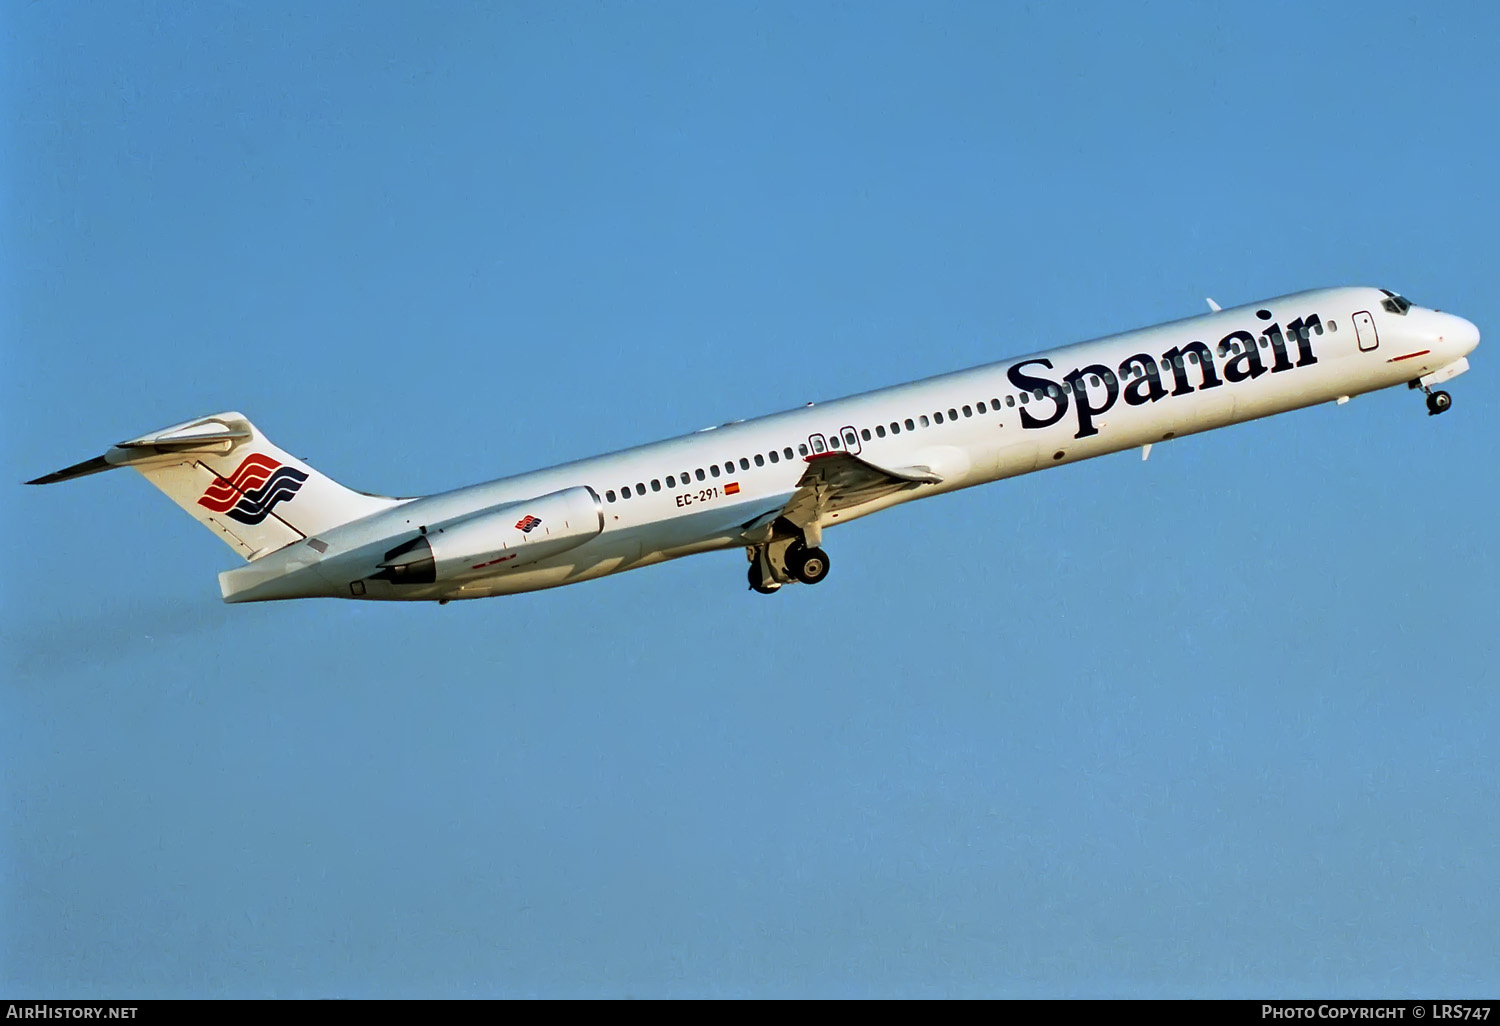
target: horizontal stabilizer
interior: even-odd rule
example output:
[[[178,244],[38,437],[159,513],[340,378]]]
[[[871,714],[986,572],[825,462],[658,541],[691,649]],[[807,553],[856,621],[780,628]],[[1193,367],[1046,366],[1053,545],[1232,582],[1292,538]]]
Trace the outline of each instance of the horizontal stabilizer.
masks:
[[[42,485],[55,483],[97,473],[114,468],[117,464],[109,462],[105,456],[99,456],[64,468],[54,472],[26,482],[29,485]]]
[[[397,505],[400,500],[364,494],[345,488],[269,442],[241,413],[226,412],[188,421],[118,443],[102,455],[27,482],[31,484],[51,484],[120,467],[132,467],[238,553],[251,560],[325,530]]]

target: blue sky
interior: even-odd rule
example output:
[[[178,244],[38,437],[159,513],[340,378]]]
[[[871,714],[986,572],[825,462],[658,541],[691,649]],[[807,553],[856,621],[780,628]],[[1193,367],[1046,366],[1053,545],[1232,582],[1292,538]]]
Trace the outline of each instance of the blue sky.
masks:
[[[765,598],[746,592],[740,553],[699,557],[560,591],[439,607],[317,602],[223,607],[213,575],[238,559],[132,473],[31,490],[17,484],[144,431],[214,410],[241,409],[279,443],[350,486],[401,495],[432,491],[1100,334],[1321,284],[1380,284],[1498,331],[1494,5],[1108,4],[37,4],[4,9],[2,470],[6,480],[0,733],[0,991],[51,996],[1042,996],[1475,995],[1500,989],[1500,764],[1495,753],[1497,387],[1485,344],[1441,419],[1402,389],[1157,446],[904,507],[830,533],[829,581]]]

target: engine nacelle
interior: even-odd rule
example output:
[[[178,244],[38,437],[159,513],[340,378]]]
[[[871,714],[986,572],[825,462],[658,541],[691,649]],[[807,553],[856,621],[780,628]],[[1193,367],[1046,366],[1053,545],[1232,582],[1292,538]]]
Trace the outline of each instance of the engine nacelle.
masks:
[[[578,546],[603,532],[604,517],[599,497],[591,488],[581,486],[486,510],[435,529],[387,552],[374,578],[401,584],[429,584],[479,578],[549,558]]]

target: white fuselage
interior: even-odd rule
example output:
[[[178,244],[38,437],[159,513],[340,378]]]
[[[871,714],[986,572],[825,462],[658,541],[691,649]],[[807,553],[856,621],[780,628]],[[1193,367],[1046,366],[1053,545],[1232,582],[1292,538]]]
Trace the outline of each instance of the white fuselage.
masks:
[[[1403,314],[1382,307],[1388,295],[1373,288],[1339,288],[1304,292],[796,409],[403,503],[318,536],[319,552],[301,542],[223,576],[237,579],[231,601],[322,595],[344,597],[394,542],[490,508],[583,486],[597,494],[603,529],[583,544],[551,558],[461,582],[363,588],[358,597],[377,599],[453,599],[517,593],[573,583],[698,552],[746,546],[745,526],[776,511],[793,495],[811,460],[828,450],[846,451],[879,468],[923,468],[935,479],[827,514],[820,527],[834,526],[900,503],[1413,381],[1455,365],[1478,344],[1478,330],[1463,318],[1413,306]]]

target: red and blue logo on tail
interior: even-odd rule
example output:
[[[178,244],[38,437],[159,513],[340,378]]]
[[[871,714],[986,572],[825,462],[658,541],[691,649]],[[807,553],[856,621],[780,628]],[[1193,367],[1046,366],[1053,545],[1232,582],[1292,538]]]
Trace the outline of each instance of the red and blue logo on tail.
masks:
[[[294,496],[308,478],[307,474],[263,454],[253,454],[245,459],[230,477],[217,479],[197,502],[200,506],[217,513],[225,513],[234,520],[250,526],[259,524],[269,515],[277,504]]]

